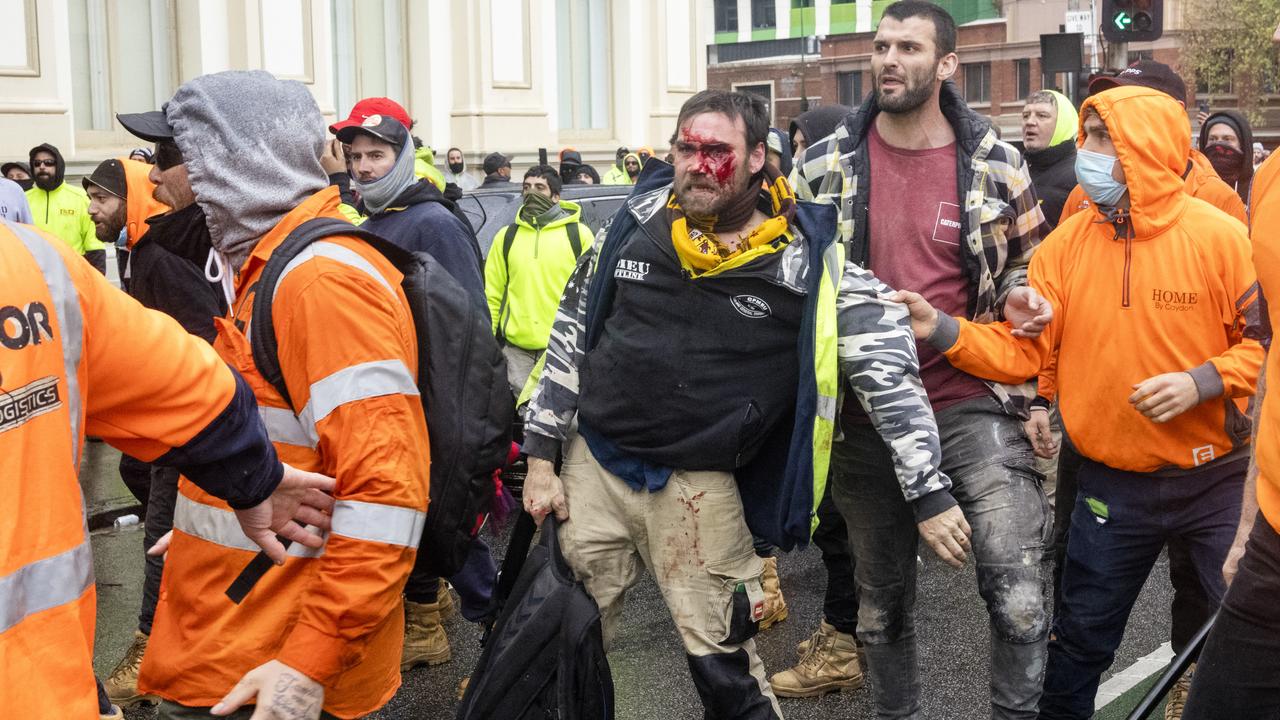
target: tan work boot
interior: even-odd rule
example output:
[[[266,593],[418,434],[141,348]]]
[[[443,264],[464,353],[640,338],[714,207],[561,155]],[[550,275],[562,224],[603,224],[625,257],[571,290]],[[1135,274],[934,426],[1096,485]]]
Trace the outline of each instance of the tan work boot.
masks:
[[[861,666],[865,667],[867,662],[865,648],[864,644],[859,640],[857,640],[856,635],[851,635],[855,640],[859,662]],[[799,642],[796,647],[796,652],[798,656],[803,657],[807,652],[813,638],[820,633],[815,632],[814,636]]]
[[[456,613],[456,605],[451,593],[449,584],[442,578],[439,581],[437,597],[437,602],[440,606],[440,617],[442,621],[450,619]]]
[[[864,681],[853,636],[837,632],[833,626],[823,621],[810,640],[808,649],[795,667],[776,674],[770,678],[770,684],[778,697],[802,698],[819,696],[831,692],[860,688]]]
[[[141,694],[137,687],[140,665],[148,644],[149,636],[139,631],[135,631],[135,638],[123,657],[104,681],[103,685],[111,702],[124,709],[143,702],[152,703],[158,702],[159,698],[152,695]]]
[[[764,617],[759,623],[759,630],[764,631],[773,625],[786,619],[790,614],[781,590],[779,577],[777,571],[777,557],[771,557],[763,558],[764,562],[764,570],[761,578],[761,582],[765,595]]]
[[[1189,694],[1192,679],[1196,665],[1192,663],[1171,689],[1167,697],[1164,715],[1165,720],[1180,720],[1182,716],[1184,707]]]
[[[446,633],[441,624],[440,600],[435,603],[427,604],[405,601],[406,617],[406,629],[402,654],[401,671],[406,671],[421,664],[436,665],[447,662],[451,656],[451,651]]]

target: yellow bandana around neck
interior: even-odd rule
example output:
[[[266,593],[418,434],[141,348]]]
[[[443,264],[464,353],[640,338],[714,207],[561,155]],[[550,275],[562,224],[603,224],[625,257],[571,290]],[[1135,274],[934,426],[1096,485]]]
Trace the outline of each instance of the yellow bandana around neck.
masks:
[[[795,212],[795,195],[788,182],[775,171],[770,173],[766,169],[766,177],[761,186],[761,192],[768,195],[771,216],[757,227],[732,250],[714,232],[691,227],[673,192],[666,204],[672,215],[671,233],[674,247],[682,265],[692,278],[709,277],[743,266],[760,257],[776,252],[785,247],[793,237],[789,227]]]

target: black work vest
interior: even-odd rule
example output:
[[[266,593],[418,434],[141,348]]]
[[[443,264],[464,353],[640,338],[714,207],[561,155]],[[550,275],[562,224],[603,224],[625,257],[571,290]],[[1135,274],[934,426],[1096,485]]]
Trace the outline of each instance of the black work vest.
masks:
[[[643,460],[679,469],[731,471],[748,463],[780,421],[790,422],[794,414],[798,383],[798,338],[805,298],[761,276],[772,274],[782,252],[756,260],[747,268],[695,280],[685,277],[669,238],[660,242],[639,227],[620,253],[614,273],[618,286],[598,344],[584,357],[580,369],[580,416],[583,423],[615,444],[619,450]]]

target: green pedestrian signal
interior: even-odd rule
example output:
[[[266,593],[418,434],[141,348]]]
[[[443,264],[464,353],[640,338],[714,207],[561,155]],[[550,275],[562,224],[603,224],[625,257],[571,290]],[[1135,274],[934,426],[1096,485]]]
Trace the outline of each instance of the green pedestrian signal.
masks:
[[[1147,42],[1159,39],[1163,32],[1164,0],[1103,0],[1102,5],[1101,27],[1102,33],[1107,40],[1114,42]]]

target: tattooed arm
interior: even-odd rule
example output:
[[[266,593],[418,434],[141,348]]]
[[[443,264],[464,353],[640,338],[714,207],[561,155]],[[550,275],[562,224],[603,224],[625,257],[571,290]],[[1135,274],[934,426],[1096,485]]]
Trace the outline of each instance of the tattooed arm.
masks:
[[[321,714],[324,698],[324,687],[302,673],[276,660],[272,660],[250,671],[237,684],[211,711],[212,715],[221,716],[229,715],[247,703],[256,702],[256,707],[251,720],[317,720]]]

